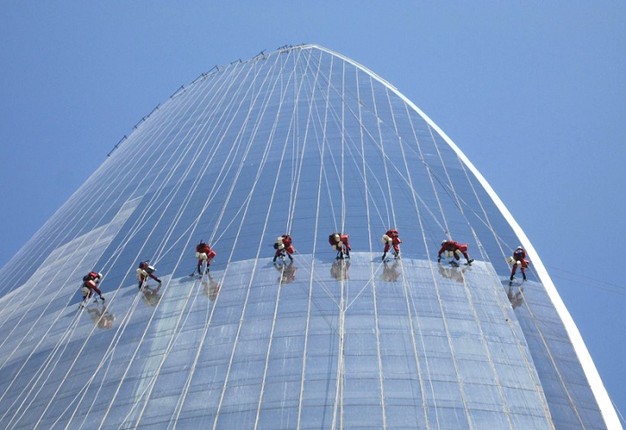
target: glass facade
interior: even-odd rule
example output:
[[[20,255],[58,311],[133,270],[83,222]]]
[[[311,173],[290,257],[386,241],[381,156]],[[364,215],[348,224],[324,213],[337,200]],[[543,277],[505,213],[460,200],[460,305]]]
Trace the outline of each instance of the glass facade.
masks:
[[[287,47],[205,73],[146,116],[88,180],[0,272],[0,425],[4,428],[297,428],[554,429],[602,429],[616,425],[615,410],[602,399],[603,386],[588,375],[596,369],[579,358],[585,346],[557,303],[559,299],[530,244],[482,178],[453,143],[424,114],[385,81],[350,59],[315,45]],[[81,277],[93,269],[105,275],[100,285],[107,302],[79,308]],[[509,285],[509,256],[519,243],[529,249],[531,262],[527,282]],[[455,266],[446,258],[436,261],[442,239],[468,243],[473,264]],[[204,277],[189,276],[196,268],[195,245],[203,239],[218,253]],[[382,235],[392,227],[400,231],[402,258],[382,260]],[[138,290],[135,272],[139,261],[149,259],[161,281]],[[294,260],[273,260],[276,238],[288,232],[293,238]],[[349,234],[351,258],[339,259],[327,240],[334,232]]]

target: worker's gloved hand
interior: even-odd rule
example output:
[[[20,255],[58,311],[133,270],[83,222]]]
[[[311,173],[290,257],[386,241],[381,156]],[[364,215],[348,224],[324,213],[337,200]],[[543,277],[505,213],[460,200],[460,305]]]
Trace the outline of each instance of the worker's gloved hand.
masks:
[[[438,260],[437,260],[439,264],[441,261],[441,257],[438,257]]]

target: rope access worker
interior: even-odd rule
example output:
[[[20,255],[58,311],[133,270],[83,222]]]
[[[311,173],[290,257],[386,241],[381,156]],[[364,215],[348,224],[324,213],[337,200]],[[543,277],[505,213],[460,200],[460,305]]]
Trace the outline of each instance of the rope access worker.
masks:
[[[216,256],[216,252],[207,244],[202,241],[196,246],[196,257],[198,260],[197,268],[197,272],[199,275],[203,275],[202,270],[202,265],[205,260],[206,262],[206,267],[205,271],[209,270],[210,263],[212,259]]]
[[[389,250],[393,247],[394,253],[394,257],[395,259],[399,258],[399,251],[400,253],[399,244],[403,242],[400,240],[398,230],[396,229],[389,229],[382,237],[382,241],[385,245],[384,250],[382,257],[382,261],[385,261],[386,255]]]
[[[83,284],[81,290],[83,297],[83,303],[87,302],[92,296],[94,292],[98,294],[99,297],[104,303],[105,299],[102,295],[101,291],[97,286],[103,277],[101,273],[91,271],[83,277]],[[97,298],[94,300],[97,301]]]
[[[460,260],[460,256],[463,255],[467,261],[466,265],[470,265],[474,260],[469,258],[469,256],[467,252],[468,248],[468,244],[463,244],[450,240],[442,241],[440,250],[438,252],[438,262],[441,262],[441,257],[444,252],[446,257],[450,258],[455,257],[453,258],[457,261],[453,263],[457,265],[459,260]]]
[[[349,244],[349,235],[344,233],[333,233],[329,235],[329,244],[337,251],[337,255],[336,259],[350,258],[350,252],[351,248]]]
[[[526,268],[529,266],[529,262],[526,258],[526,253],[523,247],[520,244],[514,251],[512,257],[509,257],[509,261],[512,265],[512,268],[510,277],[509,286],[512,286],[515,276],[517,268],[519,267],[524,281],[528,280],[525,273]]]
[[[156,281],[159,285],[163,282],[153,273],[157,270],[154,267],[149,265],[149,261],[141,261],[136,272],[137,276],[138,284],[138,288],[141,289],[143,285],[147,285],[148,278],[151,278]]]
[[[295,248],[293,247],[292,240],[291,236],[289,234],[285,234],[278,237],[274,245],[273,246],[276,251],[273,260],[274,263],[279,257],[283,259],[286,255],[292,262],[293,260],[292,254],[295,252]]]

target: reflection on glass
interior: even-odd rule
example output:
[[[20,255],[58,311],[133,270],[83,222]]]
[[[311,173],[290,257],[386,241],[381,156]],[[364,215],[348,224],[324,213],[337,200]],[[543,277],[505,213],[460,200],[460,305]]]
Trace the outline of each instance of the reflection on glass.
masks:
[[[513,308],[514,309],[522,305],[523,303],[523,288],[521,287],[509,287],[508,290],[507,294],[509,301],[510,301]]]
[[[112,327],[115,319],[115,315],[109,312],[107,308],[103,303],[101,305],[94,307],[87,308],[88,313],[92,321],[98,328],[107,329],[113,328]]]
[[[381,277],[383,281],[390,282],[395,282],[400,276],[400,271],[398,270],[399,262],[398,260],[394,260],[393,264],[389,265],[386,260],[383,264],[383,271]]]
[[[213,279],[209,271],[207,278],[206,276],[201,282],[203,289],[204,293],[212,303],[216,299],[221,287],[220,283]]]
[[[156,306],[158,303],[161,297],[160,291],[162,283],[160,283],[156,286],[150,286],[145,284],[141,291],[142,299],[146,305],[151,306]]]
[[[296,277],[297,267],[293,265],[293,261],[290,261],[287,265],[283,262],[277,262],[273,264],[275,268],[280,274],[278,281],[280,285],[283,285],[294,282]]]
[[[440,263],[439,262],[438,267],[439,273],[444,277],[452,280],[456,282],[463,283],[464,280],[463,275],[466,271],[471,270],[471,266],[465,266],[461,268],[457,265],[452,265],[446,266]]]
[[[335,261],[331,266],[330,273],[332,277],[339,281],[345,280],[349,279],[349,274],[350,260],[341,259]]]

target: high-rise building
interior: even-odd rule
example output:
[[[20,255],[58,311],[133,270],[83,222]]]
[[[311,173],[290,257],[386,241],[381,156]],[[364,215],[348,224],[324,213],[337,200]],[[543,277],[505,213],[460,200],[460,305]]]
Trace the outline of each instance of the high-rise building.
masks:
[[[349,58],[315,45],[290,46],[212,70],[180,90],[141,121],[108,158],[0,272],[0,428],[169,428],[276,429],[319,428],[531,429],[620,428],[618,418],[579,333],[530,242],[488,184],[457,146],[421,111],[389,83]],[[82,277],[91,270],[102,273],[101,289],[107,302],[80,307]],[[195,247],[203,240],[217,252],[206,275],[197,278]],[[510,256],[519,244],[526,249],[531,266],[510,283]],[[383,254],[382,235],[392,228],[400,231],[401,258]],[[448,239],[467,244],[472,264],[445,251],[438,262],[441,242]],[[163,284],[151,279],[140,290],[135,276],[139,261],[149,260]],[[328,240],[336,233],[349,235],[351,253],[340,260]],[[290,233],[296,253],[273,261],[278,236]]]

